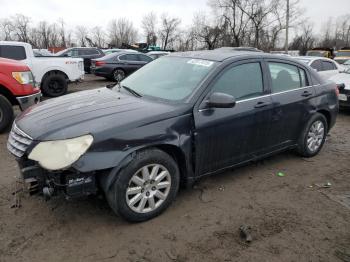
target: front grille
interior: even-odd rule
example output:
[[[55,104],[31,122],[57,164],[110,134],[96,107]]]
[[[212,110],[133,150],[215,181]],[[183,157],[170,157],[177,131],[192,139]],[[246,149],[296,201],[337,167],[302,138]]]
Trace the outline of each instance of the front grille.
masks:
[[[15,125],[17,124],[14,123],[8,139],[7,146],[8,150],[14,155],[17,157],[22,157],[25,153],[30,144],[34,141],[33,140],[30,136],[26,134]]]

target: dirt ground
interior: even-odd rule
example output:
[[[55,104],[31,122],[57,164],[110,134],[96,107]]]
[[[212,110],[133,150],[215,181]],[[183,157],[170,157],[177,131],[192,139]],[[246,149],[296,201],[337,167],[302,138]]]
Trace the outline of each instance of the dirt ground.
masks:
[[[114,215],[104,200],[98,197],[68,202],[62,199],[56,199],[46,202],[38,197],[23,196],[21,200],[22,207],[18,209],[11,209],[15,178],[18,174],[16,163],[6,150],[7,133],[0,136],[0,261],[134,261],[317,261],[350,261],[350,112],[341,112],[335,128],[331,132],[321,153],[313,159],[303,159],[290,152],[269,158],[265,161],[201,180],[193,189],[184,189],[180,191],[176,201],[163,215],[148,222],[139,224],[131,224]],[[71,92],[105,85],[106,81],[92,77],[87,77],[85,83],[71,86]],[[251,227],[253,240],[249,245],[240,239],[239,228],[243,224]],[[318,187],[330,182],[330,188]],[[277,176],[277,172],[284,172],[284,177]]]

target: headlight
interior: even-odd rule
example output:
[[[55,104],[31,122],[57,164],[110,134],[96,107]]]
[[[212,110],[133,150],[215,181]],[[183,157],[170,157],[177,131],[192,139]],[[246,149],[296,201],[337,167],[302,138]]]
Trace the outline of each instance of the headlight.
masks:
[[[34,80],[33,75],[31,71],[26,71],[24,72],[12,72],[12,75],[13,77],[18,83],[23,84],[33,84],[34,82]]]
[[[51,141],[41,142],[32,150],[28,157],[30,159],[39,162],[40,166],[50,171],[65,169],[69,167],[81,157],[88,149],[91,145],[93,141],[93,137],[90,135],[85,135],[77,138],[62,140]]]

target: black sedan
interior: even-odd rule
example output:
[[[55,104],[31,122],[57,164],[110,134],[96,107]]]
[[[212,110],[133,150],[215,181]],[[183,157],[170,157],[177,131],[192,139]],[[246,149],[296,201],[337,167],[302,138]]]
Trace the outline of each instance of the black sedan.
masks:
[[[91,72],[97,76],[104,77],[111,80],[117,81],[117,82],[122,80],[127,76],[134,72],[153,60],[152,58],[148,56],[141,53],[129,52],[118,52],[107,55],[103,58],[92,60]]]
[[[76,93],[43,102],[22,113],[15,121],[8,142],[8,149],[17,159],[22,175],[32,191],[38,190],[48,198],[61,193],[70,198],[103,192],[113,210],[129,221],[145,221],[158,215],[167,208],[176,197],[180,184],[189,185],[203,176],[215,174],[224,170],[246,164],[286,150],[296,150],[302,157],[312,157],[318,154],[325,143],[327,134],[335,124],[338,110],[338,90],[335,84],[323,81],[312,68],[294,59],[255,52],[213,50],[199,52],[177,53],[157,59],[128,77],[111,89],[103,88]]]

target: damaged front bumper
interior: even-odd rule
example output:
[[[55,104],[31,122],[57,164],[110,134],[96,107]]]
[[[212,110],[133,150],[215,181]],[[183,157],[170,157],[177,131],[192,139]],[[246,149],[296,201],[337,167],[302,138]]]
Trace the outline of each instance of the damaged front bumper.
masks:
[[[21,175],[24,181],[26,189],[28,190],[31,195],[38,194],[42,194],[47,200],[53,196],[63,194],[67,199],[83,197],[97,193],[97,186],[95,172],[83,173],[73,170],[69,170],[57,172],[50,172],[37,165],[34,161],[29,160],[17,159],[19,166]]]

